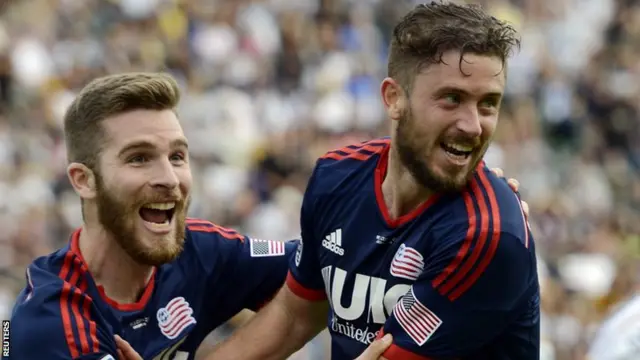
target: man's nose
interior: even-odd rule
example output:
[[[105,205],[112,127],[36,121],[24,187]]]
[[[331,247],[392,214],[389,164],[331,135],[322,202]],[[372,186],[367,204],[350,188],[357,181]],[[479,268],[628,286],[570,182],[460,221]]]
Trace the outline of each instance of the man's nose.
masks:
[[[468,111],[463,114],[458,120],[456,124],[457,129],[462,132],[470,138],[474,138],[479,137],[482,133],[482,128],[480,122],[480,117],[477,110],[473,107],[470,107]]]
[[[154,171],[151,183],[152,186],[160,186],[172,189],[179,185],[179,180],[176,173],[175,169],[173,165],[169,160],[159,162],[154,168]]]

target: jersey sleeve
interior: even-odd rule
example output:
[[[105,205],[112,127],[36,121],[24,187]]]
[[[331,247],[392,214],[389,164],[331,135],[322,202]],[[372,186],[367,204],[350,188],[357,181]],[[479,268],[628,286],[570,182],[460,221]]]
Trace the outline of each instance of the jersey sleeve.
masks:
[[[391,333],[395,339],[393,345],[383,354],[388,360],[410,359],[451,359],[468,356],[480,350],[495,340],[525,309],[529,309],[538,290],[536,260],[528,228],[525,222],[512,215],[503,217],[489,189],[488,194],[480,192],[464,195],[467,214],[435,231],[433,252],[425,259],[424,270],[407,293],[398,301],[380,334]],[[532,359],[536,354],[526,354],[519,359]]]
[[[93,309],[91,298],[81,293],[79,289],[65,282],[60,286],[51,285],[36,288],[31,295],[19,297],[11,318],[10,329],[10,359],[85,360],[111,360],[117,358],[116,346],[114,336],[110,327],[105,324]]]
[[[239,233],[234,230],[222,227],[203,220],[188,219],[187,226],[196,245],[198,255],[205,271],[206,283],[209,290],[205,293],[212,298],[221,297],[229,304],[229,308],[238,307],[238,311],[244,309],[257,310],[275,296],[284,283],[288,269],[289,258],[293,257],[299,241],[295,240],[285,242],[281,241],[256,239]],[[212,294],[212,292],[224,289],[223,293]]]
[[[314,186],[317,181],[318,171],[317,165],[307,186],[303,199],[300,218],[301,234],[301,240],[299,244],[295,255],[290,261],[290,270],[286,282],[288,287],[292,292],[301,297],[310,301],[320,301],[326,299],[326,294],[324,290],[324,283],[318,260],[318,255],[317,250],[320,245],[319,240],[316,235],[314,213],[318,205]]]
[[[236,253],[235,264],[232,264],[233,274],[232,279],[242,284],[245,308],[256,311],[270,301],[284,284],[288,268],[289,259],[293,257],[298,244],[297,239],[285,242],[280,241],[256,239],[245,237],[246,239]],[[278,248],[283,249],[275,251],[278,255],[273,255],[272,248]]]

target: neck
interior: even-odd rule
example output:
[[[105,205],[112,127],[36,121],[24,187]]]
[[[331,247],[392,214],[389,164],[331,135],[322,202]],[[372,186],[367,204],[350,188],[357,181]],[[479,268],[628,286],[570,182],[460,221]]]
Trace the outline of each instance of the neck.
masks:
[[[113,237],[100,226],[84,224],[78,240],[78,246],[85,262],[95,282],[103,287],[105,294],[111,299],[119,303],[129,304],[137,302],[153,272],[153,267],[136,263],[118,244]]]
[[[387,173],[382,185],[382,192],[390,217],[395,219],[407,214],[418,207],[434,194],[433,192],[419,184],[407,168],[403,166],[395,147],[391,146],[388,155],[388,160]]]

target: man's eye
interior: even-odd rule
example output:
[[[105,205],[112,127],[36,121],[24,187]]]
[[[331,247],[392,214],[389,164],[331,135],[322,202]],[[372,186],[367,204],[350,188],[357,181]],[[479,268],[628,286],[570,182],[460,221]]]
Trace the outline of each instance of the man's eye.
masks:
[[[461,99],[460,100],[460,95],[456,94],[445,94],[443,98],[447,103],[454,104],[459,104]]]
[[[493,108],[497,107],[498,103],[498,101],[494,99],[484,99],[480,104],[481,107],[486,108]]]
[[[181,162],[185,160],[185,155],[182,153],[175,153],[177,154],[173,154],[170,158],[171,161],[176,162]]]
[[[133,156],[128,159],[128,163],[143,163],[147,161],[148,159],[143,155],[137,155]]]

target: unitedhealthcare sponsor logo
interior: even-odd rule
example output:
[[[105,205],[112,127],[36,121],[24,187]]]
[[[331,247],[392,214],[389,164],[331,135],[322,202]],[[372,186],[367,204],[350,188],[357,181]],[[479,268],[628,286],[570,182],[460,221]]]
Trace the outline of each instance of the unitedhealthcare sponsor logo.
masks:
[[[355,327],[353,324],[347,321],[340,321],[340,319],[335,316],[332,316],[330,327],[333,332],[341,334],[364,344],[367,345],[371,344],[375,339],[381,329],[377,329],[374,333],[368,326],[363,329]]]
[[[326,266],[321,271],[325,287],[333,312],[328,325],[332,333],[341,334],[366,345],[370,344],[376,337],[388,317],[392,312],[399,299],[411,289],[411,285],[402,283],[391,285],[385,279],[357,273],[351,275],[346,271],[338,267]],[[354,277],[354,282],[346,280]]]

